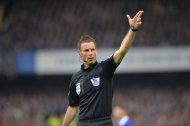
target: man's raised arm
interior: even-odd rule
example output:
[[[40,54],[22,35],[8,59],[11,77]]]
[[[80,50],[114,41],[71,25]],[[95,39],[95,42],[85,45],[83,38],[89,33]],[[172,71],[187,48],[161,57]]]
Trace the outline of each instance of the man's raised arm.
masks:
[[[143,13],[143,11],[139,11],[132,19],[128,14],[127,16],[130,28],[130,29],[124,38],[121,44],[119,49],[114,53],[113,57],[116,64],[119,64],[120,63],[127,52],[133,41],[135,37],[136,33],[138,29],[142,23],[141,21],[141,17]]]

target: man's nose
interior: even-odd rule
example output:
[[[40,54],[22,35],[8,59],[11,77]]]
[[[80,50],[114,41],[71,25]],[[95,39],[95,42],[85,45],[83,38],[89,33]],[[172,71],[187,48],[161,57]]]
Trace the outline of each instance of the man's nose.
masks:
[[[91,55],[94,53],[90,50],[89,53]]]

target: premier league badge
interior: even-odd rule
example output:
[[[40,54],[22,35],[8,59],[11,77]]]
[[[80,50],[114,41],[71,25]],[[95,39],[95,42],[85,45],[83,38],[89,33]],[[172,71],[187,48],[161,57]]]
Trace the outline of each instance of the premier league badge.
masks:
[[[80,83],[77,83],[76,86],[76,93],[79,95],[81,91]]]
[[[100,77],[95,77],[97,78],[94,77],[90,79],[91,82],[93,86],[99,86],[100,84]]]

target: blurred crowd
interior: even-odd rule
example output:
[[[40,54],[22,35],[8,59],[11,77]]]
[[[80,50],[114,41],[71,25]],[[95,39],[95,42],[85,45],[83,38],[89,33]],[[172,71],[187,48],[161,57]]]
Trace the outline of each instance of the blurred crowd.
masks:
[[[126,89],[124,88],[115,93],[114,99],[116,103],[124,102],[125,105],[128,110],[129,115],[134,121],[134,125],[137,126],[189,126],[190,122],[189,118],[190,116],[190,93],[188,89],[183,89],[181,90],[179,86],[179,90],[175,89],[171,89],[153,88],[147,87],[149,88],[130,88]]]
[[[119,46],[122,39],[128,30],[129,28],[126,14],[133,16],[137,11],[141,9],[145,11],[143,18],[143,24],[133,45],[136,46],[184,46],[189,45],[190,35],[189,26],[190,18],[188,18],[190,13],[188,0],[179,1],[181,0],[172,1],[174,0],[149,0],[145,2],[138,0],[137,1],[131,0],[85,0],[81,1],[77,0],[61,0],[63,1],[55,0],[6,0],[5,4],[0,5],[0,9],[5,8],[4,10],[8,12],[2,22],[0,29],[0,51],[17,51],[43,49],[53,49],[76,48],[76,44],[82,34],[91,34],[97,41],[99,47],[112,47]]]
[[[0,93],[0,126],[48,126],[48,117],[60,116],[60,121],[65,110],[63,110],[67,107],[68,103],[67,100],[66,93],[59,91],[50,89],[47,91],[38,91],[32,91],[34,90],[28,91],[14,91],[14,90],[10,92]]]
[[[138,87],[137,87],[129,87],[125,88],[119,88],[114,90],[114,94],[113,101],[114,99],[114,104],[121,103],[127,107],[128,114],[133,121],[135,126],[189,126],[190,122],[189,118],[190,116],[190,92],[188,88],[178,88],[174,89],[170,88],[165,89],[165,88]],[[67,91],[58,89],[57,90],[47,89],[49,90],[23,91],[12,91],[8,92],[0,93],[0,126],[57,126],[61,121],[63,117],[63,114],[68,105],[67,96]],[[60,117],[58,118],[50,118],[58,123],[48,123],[48,117]],[[60,121],[55,121],[57,119]]]

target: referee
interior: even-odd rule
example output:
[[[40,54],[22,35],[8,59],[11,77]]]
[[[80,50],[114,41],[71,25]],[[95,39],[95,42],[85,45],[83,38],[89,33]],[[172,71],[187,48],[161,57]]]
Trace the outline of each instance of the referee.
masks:
[[[79,109],[78,126],[113,126],[111,117],[112,109],[112,102],[113,90],[112,79],[115,71],[118,66],[127,52],[135,37],[137,31],[141,24],[141,17],[144,11],[139,11],[132,19],[128,14],[127,16],[130,28],[130,29],[124,38],[119,49],[109,58],[99,63],[96,59],[96,42],[91,36],[87,35],[81,36],[81,37],[78,43],[78,51],[79,55],[83,62],[80,71],[72,76],[70,84],[68,97],[69,101],[69,105],[65,114],[62,124],[62,126],[69,126],[70,122],[74,119]]]

